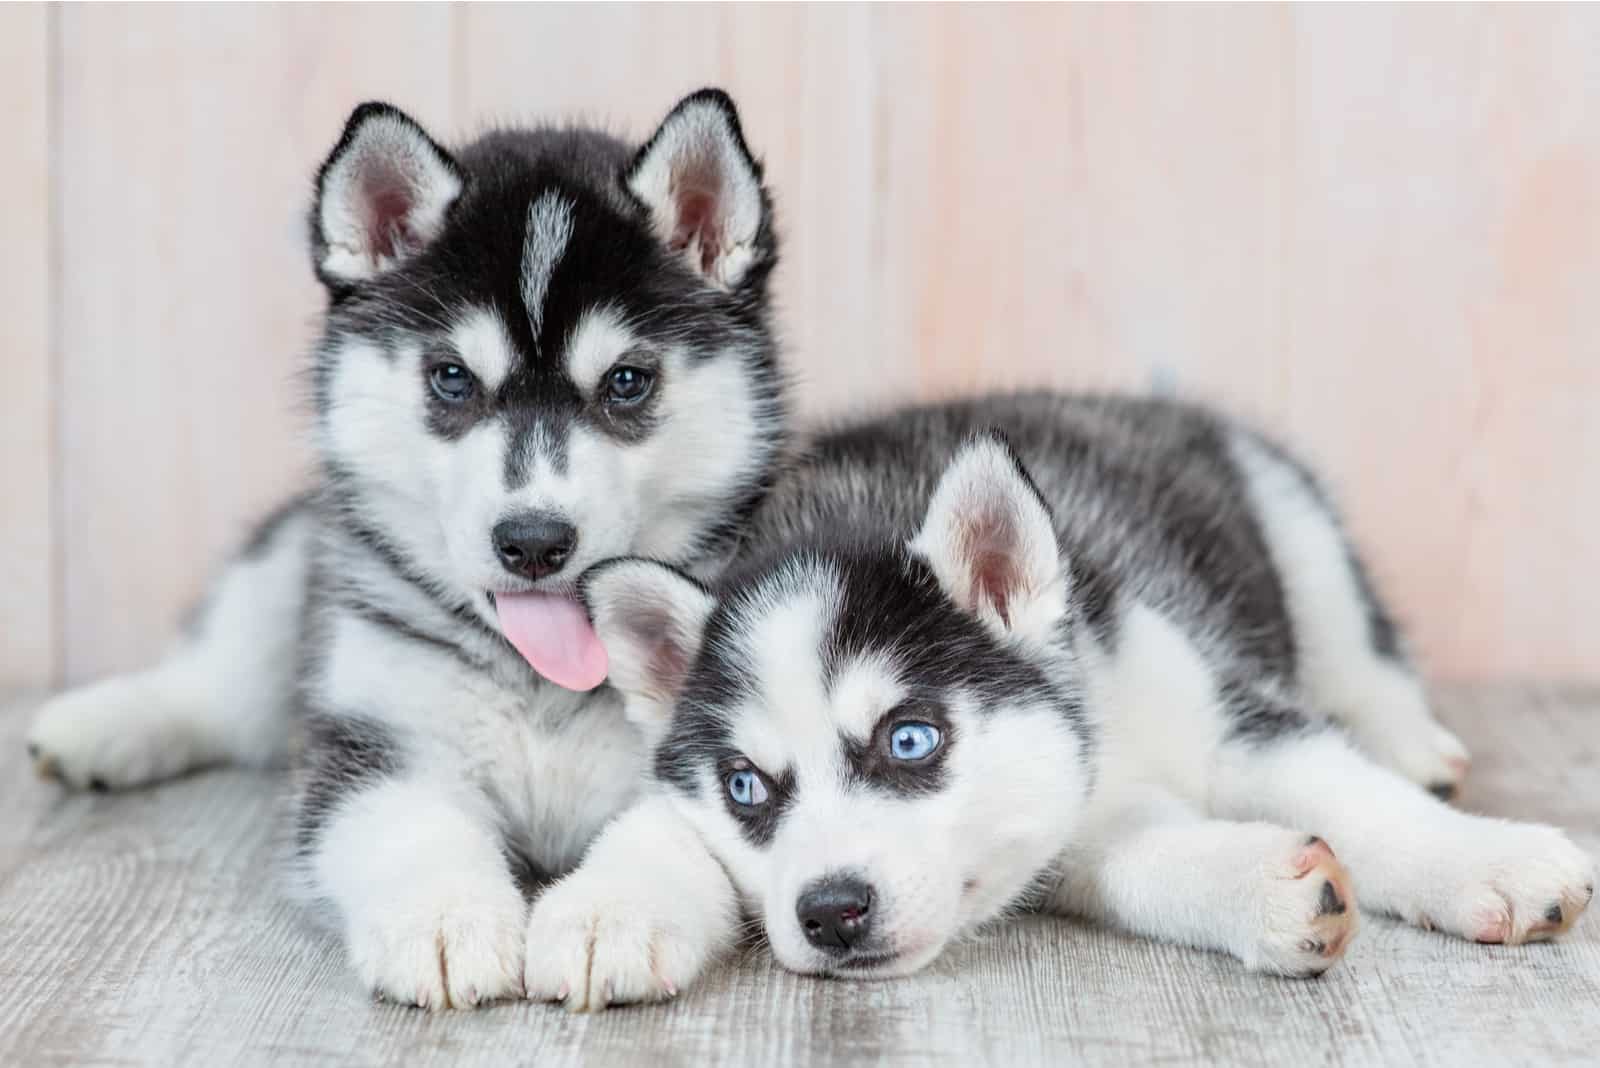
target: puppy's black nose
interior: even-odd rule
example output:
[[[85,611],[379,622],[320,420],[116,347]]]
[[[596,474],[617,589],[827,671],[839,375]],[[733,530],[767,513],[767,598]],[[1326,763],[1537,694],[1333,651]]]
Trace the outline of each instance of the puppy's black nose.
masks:
[[[832,875],[812,883],[803,890],[797,902],[797,918],[809,942],[818,948],[833,954],[842,954],[864,939],[871,932],[873,895],[872,886],[854,876]]]
[[[496,554],[506,569],[514,574],[536,580],[558,572],[568,560],[576,544],[577,533],[575,528],[559,516],[543,512],[526,512],[508,517],[495,525],[492,536]]]

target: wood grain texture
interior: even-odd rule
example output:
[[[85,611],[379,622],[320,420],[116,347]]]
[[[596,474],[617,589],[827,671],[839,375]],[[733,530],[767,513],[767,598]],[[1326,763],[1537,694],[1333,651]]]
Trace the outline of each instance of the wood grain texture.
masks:
[[[0,293],[5,294],[4,327],[0,329],[0,367],[11,386],[0,392],[0,588],[0,686],[39,686],[55,681],[57,625],[55,586],[57,535],[53,525],[55,380],[50,336],[53,260],[50,179],[50,26],[55,14],[44,5],[9,5],[0,9],[0,98],[7,102],[6,165],[0,168],[0,248]]]
[[[1431,671],[1442,678],[1600,679],[1600,638],[1589,620],[1600,577],[1600,277],[1600,6],[728,6],[664,5],[60,8],[60,155],[53,192],[62,222],[61,275],[59,470],[31,460],[37,411],[7,422],[6,527],[0,553],[22,588],[60,554],[64,650],[13,643],[2,661],[16,678],[47,678],[53,656],[73,681],[144,660],[247,521],[302,477],[296,373],[320,301],[301,247],[308,177],[356,100],[388,95],[451,140],[495,122],[584,118],[641,137],[680,94],[707,83],[731,89],[777,194],[786,255],[776,278],[781,320],[806,416],[1015,385],[1156,390],[1209,400],[1288,439],[1324,473]],[[7,34],[7,79],[45,76],[25,34]],[[52,533],[29,504],[55,484],[64,528]],[[18,25],[47,15],[18,8]]]
[[[0,828],[0,922],[7,934],[0,972],[0,1063],[34,1065],[575,1065],[1071,1064],[1442,1065],[1493,1063],[1591,1064],[1600,1035],[1600,919],[1588,915],[1560,944],[1515,948],[1479,946],[1368,917],[1343,963],[1318,982],[1252,976],[1223,956],[1151,943],[1065,921],[1038,919],[1006,925],[961,947],[913,978],[867,983],[805,979],[777,970],[764,950],[751,948],[672,1004],[576,1018],[551,1007],[520,1004],[439,1016],[373,1003],[358,989],[332,942],[283,899],[270,874],[276,779],[243,772],[218,772],[122,797],[68,796],[29,777],[20,741],[24,716],[0,712],[0,803],[11,816]],[[1588,850],[1600,850],[1600,691],[1498,689],[1449,692],[1441,703],[1444,718],[1476,753],[1468,803],[1491,814],[1563,824]]]

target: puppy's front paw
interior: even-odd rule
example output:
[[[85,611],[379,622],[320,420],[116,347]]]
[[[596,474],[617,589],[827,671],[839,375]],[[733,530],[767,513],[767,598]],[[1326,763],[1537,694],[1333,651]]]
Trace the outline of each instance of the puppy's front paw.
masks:
[[[438,884],[375,907],[366,915],[352,918],[347,938],[352,964],[371,990],[380,998],[432,1010],[473,1008],[485,1002],[521,995],[523,935],[526,913],[521,895],[509,880],[495,880],[493,885],[445,879]]]
[[[675,917],[672,902],[654,899],[646,886],[619,890],[619,884],[580,870],[547,890],[535,903],[527,930],[525,984],[529,999],[562,1002],[574,1012],[603,1010],[610,1005],[656,1001],[672,997],[698,977],[713,951],[713,945],[693,920]]]
[[[1594,898],[1595,862],[1557,829],[1540,825],[1491,823],[1457,842],[1452,854],[1439,859],[1437,877],[1443,884],[1435,902],[1419,902],[1405,918],[1424,927],[1438,927],[1481,943],[1514,944],[1550,939],[1570,929]]]
[[[1340,959],[1358,927],[1358,912],[1349,874],[1324,840],[1314,836],[1298,836],[1283,857],[1268,860],[1261,899],[1259,936],[1252,952],[1245,955],[1246,964],[1255,969],[1294,977],[1318,976]]]

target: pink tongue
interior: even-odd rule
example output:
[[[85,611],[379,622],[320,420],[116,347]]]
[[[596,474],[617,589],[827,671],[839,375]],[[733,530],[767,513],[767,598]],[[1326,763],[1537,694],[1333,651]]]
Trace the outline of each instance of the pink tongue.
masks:
[[[538,593],[497,594],[495,601],[501,628],[505,636],[543,677],[565,688],[580,691],[592,690],[603,682],[608,672],[607,655],[581,605],[574,598]]]

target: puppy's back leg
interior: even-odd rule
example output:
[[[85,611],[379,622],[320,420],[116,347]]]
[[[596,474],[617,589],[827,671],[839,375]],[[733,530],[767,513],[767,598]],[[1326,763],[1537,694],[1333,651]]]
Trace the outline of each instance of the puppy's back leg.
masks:
[[[1197,809],[1155,789],[1141,789],[1096,801],[1072,846],[1059,858],[1059,880],[1044,907],[1050,911],[1082,916],[1154,938],[1230,953],[1253,969],[1294,976],[1318,975],[1340,959],[1357,927],[1350,875],[1326,844],[1306,833],[1267,823],[1241,823],[1205,818]]]
[[[1555,828],[1492,819],[1463,813],[1357,751],[1336,728],[1287,714],[1258,721],[1264,728],[1239,730],[1219,749],[1211,798],[1215,814],[1233,819],[1268,819],[1302,827],[1326,839],[1355,875],[1364,905],[1429,929],[1436,928],[1479,942],[1516,943],[1552,937],[1567,930],[1590,903],[1595,877],[1594,862]]]
[[[267,765],[286,754],[299,644],[314,535],[312,514],[304,501],[295,501],[263,524],[247,549],[223,570],[198,612],[167,656],[147,670],[114,677],[59,695],[42,706],[26,743],[38,771],[78,788],[113,789],[142,785],[210,764],[229,762]]]
[[[1240,432],[1231,442],[1234,457],[1245,477],[1251,503],[1279,575],[1294,630],[1297,679],[1312,704],[1341,723],[1360,747],[1379,761],[1446,800],[1455,795],[1468,768],[1469,756],[1463,744],[1431,715],[1423,684],[1406,654],[1397,628],[1386,612],[1356,554],[1344,536],[1334,511],[1307,472],[1260,440]]]

